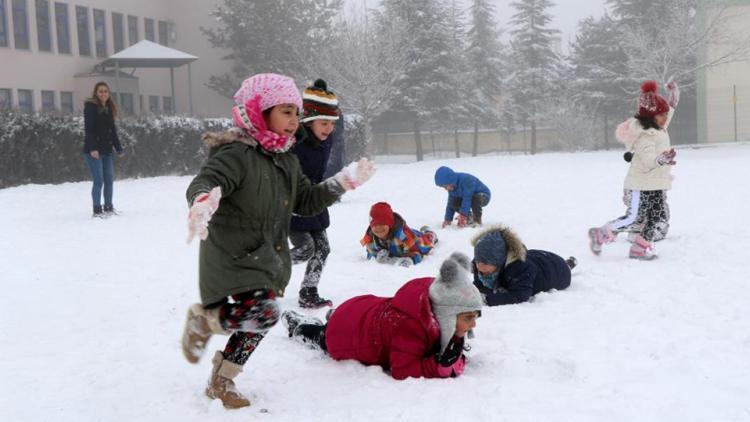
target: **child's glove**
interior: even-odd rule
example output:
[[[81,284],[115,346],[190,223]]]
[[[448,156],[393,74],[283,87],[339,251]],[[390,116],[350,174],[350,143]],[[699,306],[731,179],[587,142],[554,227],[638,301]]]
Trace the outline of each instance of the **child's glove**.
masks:
[[[462,214],[459,214],[457,221],[457,223],[458,227],[462,228],[466,227],[468,220],[466,216]]]
[[[658,165],[664,166],[665,165],[674,165],[677,163],[674,159],[677,153],[675,149],[671,148],[670,150],[662,152],[656,159]]]
[[[676,82],[670,81],[665,85],[665,89],[667,93],[667,100],[670,106],[674,109],[676,108],[679,102],[680,98],[680,90]]]
[[[376,261],[379,263],[387,263],[389,259],[390,254],[388,250],[386,249],[381,249],[376,255]]]
[[[402,257],[400,258],[396,258],[395,261],[395,265],[407,268],[413,265],[413,260],[410,258],[406,257]]]
[[[221,197],[221,188],[217,186],[208,193],[201,193],[195,198],[189,212],[188,221],[188,234],[187,243],[190,243],[196,234],[204,241],[208,235],[208,224],[213,214],[218,208]]]
[[[359,161],[351,163],[332,177],[347,191],[355,189],[363,184],[370,179],[376,170],[374,163],[365,158],[361,158]]]
[[[456,377],[462,374],[465,368],[465,357],[463,354],[464,338],[453,336],[447,347],[438,360],[438,371],[441,376],[446,377]]]
[[[452,221],[448,220],[444,220],[442,224],[442,228],[446,228],[446,227],[451,225],[452,223]]]

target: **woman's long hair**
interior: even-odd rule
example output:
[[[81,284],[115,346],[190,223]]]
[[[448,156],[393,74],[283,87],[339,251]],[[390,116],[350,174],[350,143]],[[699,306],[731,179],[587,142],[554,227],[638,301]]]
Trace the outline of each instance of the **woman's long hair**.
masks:
[[[100,81],[95,84],[91,98],[88,100],[98,105],[100,109],[107,109],[111,113],[113,117],[117,117],[119,113],[119,109],[117,105],[112,96],[112,92],[109,86],[106,82]],[[109,92],[109,97],[106,103],[104,104],[101,103],[97,95],[98,88],[102,86],[106,87]]]

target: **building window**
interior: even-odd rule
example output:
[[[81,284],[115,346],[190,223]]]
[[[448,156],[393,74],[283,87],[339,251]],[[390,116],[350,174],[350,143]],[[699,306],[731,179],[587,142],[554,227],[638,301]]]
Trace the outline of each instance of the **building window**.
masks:
[[[76,14],[78,38],[79,55],[84,56],[90,56],[91,54],[90,38],[89,33],[89,27],[88,8],[80,6],[76,6]]]
[[[0,110],[7,110],[12,108],[12,93],[11,89],[3,88],[0,91]]]
[[[115,54],[116,53],[124,49],[124,36],[123,15],[119,13],[114,13],[113,11],[112,16],[113,37],[114,45]]]
[[[166,114],[174,114],[172,98],[171,96],[165,96],[163,97],[162,98],[163,108],[163,112]]]
[[[18,108],[23,111],[33,111],[33,91],[25,89],[18,89]]]
[[[150,97],[149,95],[149,112],[156,114],[159,113],[159,96],[155,96],[151,95]]]
[[[126,115],[130,115],[134,114],[134,109],[133,94],[129,93],[119,93],[117,97],[118,104]]]
[[[135,16],[128,16],[128,29],[129,45],[133,45],[139,41],[138,28],[138,18]]]
[[[96,56],[99,57],[107,57],[106,29],[105,24],[105,12],[101,10],[94,9],[93,12],[94,24],[94,28]]]
[[[15,49],[29,49],[29,32],[28,21],[27,4],[26,0],[12,0],[12,17],[14,30],[15,44]]]
[[[60,106],[62,111],[68,113],[73,113],[73,92],[63,91],[60,94]]]
[[[66,3],[55,3],[55,15],[57,39],[58,53],[67,54],[71,53],[69,25],[68,8]]]
[[[8,47],[8,34],[7,21],[5,9],[5,0],[0,0],[0,46],[4,47]]]
[[[55,104],[55,91],[41,90],[42,106],[42,111],[53,111],[56,109]]]
[[[159,43],[165,46],[168,46],[168,23],[163,21],[159,21],[158,23],[158,27]]]
[[[51,52],[52,50],[51,29],[49,7],[49,0],[35,0],[36,10],[37,34],[39,51],[44,51]]]
[[[155,34],[155,32],[154,19],[146,18],[144,18],[145,38],[147,40],[154,42],[156,41]]]

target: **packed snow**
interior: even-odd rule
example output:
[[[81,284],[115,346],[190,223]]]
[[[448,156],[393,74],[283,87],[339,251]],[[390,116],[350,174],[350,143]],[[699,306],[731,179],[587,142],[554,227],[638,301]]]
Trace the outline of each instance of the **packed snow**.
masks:
[[[441,261],[456,249],[471,254],[469,239],[478,230],[439,229],[447,193],[433,185],[433,172],[440,164],[475,174],[493,189],[484,222],[510,224],[528,246],[579,258],[569,290],[540,294],[530,303],[485,309],[478,323],[465,375],[455,379],[395,381],[378,367],[365,367],[356,362],[336,362],[289,339],[281,323],[270,332],[237,379],[238,388],[254,402],[250,408],[229,411],[203,395],[213,350],[223,348],[226,338],[214,336],[203,360],[196,366],[186,363],[178,346],[187,307],[198,300],[196,242],[187,246],[185,190],[191,177],[167,177],[115,181],[115,205],[123,214],[104,220],[90,218],[90,184],[30,185],[1,190],[2,217],[0,321],[5,342],[0,360],[0,421],[345,421],[400,420],[440,421],[493,420],[526,421],[735,421],[750,420],[750,289],[748,284],[750,227],[744,224],[750,210],[750,144],[679,150],[673,190],[669,194],[672,227],[667,240],[657,243],[658,260],[642,263],[627,259],[628,244],[623,237],[596,258],[588,250],[586,230],[623,214],[622,184],[627,168],[618,152],[497,156],[435,160],[408,164],[381,164],[373,179],[331,208],[331,253],[320,287],[321,295],[338,303],[359,294],[391,295],[411,278],[435,275]],[[358,242],[367,225],[370,204],[385,200],[413,226],[432,225],[441,239],[433,255],[412,268],[390,267],[367,261]],[[295,310],[304,265],[296,265],[282,307]],[[326,310],[306,313],[322,317]]]

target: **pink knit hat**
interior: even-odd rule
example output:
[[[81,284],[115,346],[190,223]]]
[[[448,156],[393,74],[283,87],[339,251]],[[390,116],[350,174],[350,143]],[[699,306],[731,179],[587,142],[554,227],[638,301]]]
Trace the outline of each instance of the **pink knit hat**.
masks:
[[[232,115],[235,125],[251,136],[268,152],[281,153],[288,151],[294,144],[295,140],[293,136],[287,136],[273,132],[267,128],[262,112],[275,106],[283,104],[292,104],[297,106],[299,111],[302,106],[302,99],[293,79],[282,75],[268,73],[255,75],[245,80],[234,96],[236,106],[232,108]]]
[[[295,104],[301,111],[302,107],[302,100],[299,92],[293,79],[283,75],[268,73],[257,74],[243,81],[242,85],[234,95],[234,100],[237,105],[244,105],[249,101],[260,95],[260,111],[264,111],[274,106],[282,104]]]

